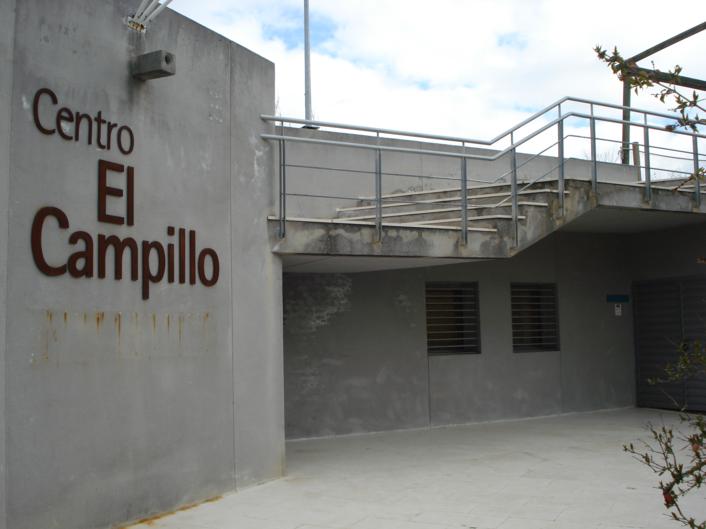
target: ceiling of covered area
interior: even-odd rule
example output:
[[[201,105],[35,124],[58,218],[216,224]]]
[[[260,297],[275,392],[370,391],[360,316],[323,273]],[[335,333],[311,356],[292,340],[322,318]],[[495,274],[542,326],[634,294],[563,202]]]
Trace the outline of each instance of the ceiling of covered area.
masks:
[[[291,273],[350,273],[438,266],[482,261],[480,259],[456,259],[409,257],[346,256],[305,255],[282,255],[284,272]]]
[[[589,211],[561,228],[559,231],[570,233],[597,233],[628,234],[662,230],[692,225],[703,224],[706,230],[706,215],[686,212],[677,212],[603,207],[599,207]],[[422,257],[404,257],[305,255],[282,255],[284,273],[353,273],[438,266],[484,261],[486,259],[469,259]]]
[[[706,223],[706,215],[686,212],[676,212],[664,211],[600,207],[587,212],[560,229],[565,232],[604,233],[621,233],[626,234],[660,230],[702,223]]]

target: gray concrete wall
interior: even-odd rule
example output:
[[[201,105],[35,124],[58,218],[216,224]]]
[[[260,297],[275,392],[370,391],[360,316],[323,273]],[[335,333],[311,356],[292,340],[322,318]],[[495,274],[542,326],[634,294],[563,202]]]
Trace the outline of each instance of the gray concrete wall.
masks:
[[[232,181],[231,202],[233,268],[234,358],[233,378],[235,382],[236,464],[237,485],[241,487],[282,475],[284,471],[284,442],[282,340],[282,294],[280,258],[270,252],[267,217],[272,211],[273,179],[272,153],[268,144],[258,137],[270,127],[259,119],[260,114],[272,112],[274,107],[274,66],[238,45],[231,45],[231,90],[234,105],[232,115],[239,118],[232,121],[231,138]]]
[[[285,274],[285,381],[287,437],[296,438],[534,416],[633,405],[634,399],[632,321],[629,305],[619,319],[613,313],[613,305],[606,302],[606,294],[630,292],[630,277],[622,236],[557,233],[512,259],[410,270],[340,275]],[[427,365],[424,296],[425,281],[479,281],[482,354],[431,357]],[[513,354],[510,312],[510,282],[557,282],[562,352]]]
[[[629,251],[632,271],[635,280],[645,280],[702,275],[706,274],[706,265],[700,263],[699,259],[706,257],[706,224],[676,228],[639,234],[632,238]]]
[[[11,162],[8,194],[0,191],[0,201],[9,201],[9,237],[5,254],[4,229],[0,229],[0,258],[7,254],[7,314],[6,403],[7,449],[7,526],[14,529],[107,527],[209,498],[235,488],[281,475],[283,434],[281,390],[281,330],[273,324],[281,312],[279,262],[269,255],[265,219],[271,208],[271,164],[266,144],[258,139],[259,112],[271,112],[273,103],[273,64],[167,9],[142,37],[129,31],[123,21],[136,2],[124,0],[79,1],[30,0],[18,3],[13,92],[7,105],[7,76],[0,78],[0,112],[12,112]],[[198,251],[209,246],[219,254],[220,278],[215,286],[171,284],[166,279],[151,286],[149,299],[142,300],[140,280],[115,280],[110,251],[106,278],[49,277],[37,270],[30,247],[31,224],[38,209],[49,206],[63,209],[71,226],[64,232],[49,218],[42,241],[48,260],[57,265],[85,243],[71,247],[66,239],[76,229],[96,237],[101,234],[178,244],[167,232],[167,226],[196,230]],[[94,115],[100,109],[105,119],[132,127],[136,148],[129,154],[97,148],[96,142],[70,141],[41,133],[34,123],[32,105],[36,91],[49,87],[59,100],[56,106],[44,97],[39,116],[49,127],[60,106]],[[135,226],[98,222],[98,159],[135,167]],[[163,48],[176,54],[177,76],[141,83],[130,79],[128,65],[135,53]],[[124,214],[125,198],[109,197],[109,214]],[[125,177],[112,173],[108,184],[124,190]],[[7,144],[0,141],[0,163],[6,161]],[[0,185],[7,187],[7,176],[0,165]],[[8,138],[0,127],[0,140]]]
[[[426,338],[423,291],[419,274],[397,271],[369,274],[285,275],[284,297],[285,301],[284,335],[285,343],[285,410],[287,437],[294,438],[408,428],[425,426],[428,422]]]
[[[0,71],[4,73],[0,78],[0,529],[6,529],[6,468],[5,445],[6,436],[5,417],[6,413],[5,395],[6,319],[6,288],[7,258],[9,178],[10,170],[10,149],[11,119],[10,106],[13,78],[13,57],[15,14],[15,0],[0,0],[0,13],[4,13],[0,20]]]
[[[562,411],[583,411],[604,408],[614,408],[633,404],[635,394],[632,303],[623,304],[621,317],[616,317],[614,304],[606,301],[606,294],[629,294],[633,276],[626,247],[633,236],[605,236],[586,234],[561,234],[557,242],[557,281],[559,285],[562,348],[561,363]]]

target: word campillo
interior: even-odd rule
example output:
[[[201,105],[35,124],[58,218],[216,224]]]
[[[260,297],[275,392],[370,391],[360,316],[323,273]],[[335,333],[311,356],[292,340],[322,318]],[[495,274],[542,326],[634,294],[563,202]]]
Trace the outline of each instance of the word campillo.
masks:
[[[84,231],[73,231],[68,238],[68,244],[74,246],[82,243],[83,247],[71,253],[66,262],[49,264],[42,245],[42,236],[46,220],[51,217],[57,222],[60,229],[67,230],[70,226],[68,217],[61,209],[54,207],[43,207],[35,215],[31,230],[31,243],[34,262],[41,272],[48,276],[56,277],[68,274],[74,278],[107,278],[108,250],[112,248],[114,276],[116,280],[123,280],[124,253],[129,252],[129,276],[132,281],[141,280],[143,300],[149,299],[150,284],[162,282],[166,276],[168,283],[178,283],[195,285],[197,281],[208,287],[215,285],[219,277],[219,261],[216,252],[210,247],[197,252],[195,231],[168,226],[166,232],[168,237],[176,237],[175,242],[167,241],[166,245],[156,241],[143,241],[139,243],[130,236],[122,239],[114,235],[98,234],[96,238]],[[210,273],[207,269],[207,261],[210,261]]]

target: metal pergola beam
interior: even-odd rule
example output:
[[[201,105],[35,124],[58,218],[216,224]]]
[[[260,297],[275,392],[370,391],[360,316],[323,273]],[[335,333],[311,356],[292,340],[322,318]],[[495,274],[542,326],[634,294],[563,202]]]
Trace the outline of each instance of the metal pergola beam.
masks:
[[[698,90],[706,90],[706,81],[680,76],[674,76],[663,72],[637,67],[636,63],[660,51],[702,31],[706,30],[706,22],[703,22],[687,30],[641,52],[627,59],[625,63],[635,65],[633,70],[648,74],[657,81],[670,83]],[[630,150],[630,112],[629,108],[631,104],[631,89],[628,82],[623,81],[623,108],[623,121],[621,159],[623,164],[629,164]]]
[[[702,91],[706,91],[706,80],[697,79],[668,73],[639,67],[629,69],[633,73],[642,73],[649,76],[653,79],[657,81],[671,83],[675,85]]]
[[[626,62],[637,62],[654,54],[670,46],[696,34],[706,29],[706,21],[664,41],[626,60]]]

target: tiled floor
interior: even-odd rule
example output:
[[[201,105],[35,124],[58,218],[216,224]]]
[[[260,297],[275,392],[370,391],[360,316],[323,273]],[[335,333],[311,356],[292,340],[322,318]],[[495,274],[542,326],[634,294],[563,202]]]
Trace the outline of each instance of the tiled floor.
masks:
[[[320,440],[290,442],[288,446],[288,478],[252,488],[136,528],[193,529],[472,529],[572,529],[679,528],[679,524],[666,518],[654,475],[620,449],[623,443],[646,437],[645,423],[676,422],[676,416],[648,410],[622,410],[548,418]],[[706,520],[706,489],[689,503],[693,513]]]

